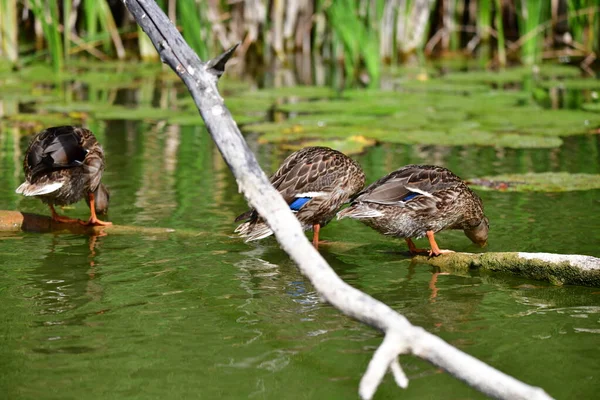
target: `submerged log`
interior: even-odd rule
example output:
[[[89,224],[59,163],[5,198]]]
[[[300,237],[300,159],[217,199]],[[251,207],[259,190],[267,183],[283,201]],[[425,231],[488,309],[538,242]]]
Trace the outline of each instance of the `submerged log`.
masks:
[[[440,270],[459,274],[475,270],[493,273],[507,273],[535,280],[547,281],[557,285],[575,285],[600,287],[600,258],[581,255],[569,255],[546,253],[503,252],[474,254],[470,253],[453,253],[431,258],[424,256],[413,257],[416,262],[429,264],[439,268]]]
[[[203,234],[196,231],[166,228],[148,227],[141,227],[122,225],[96,226],[87,226],[76,223],[65,223],[54,221],[51,217],[47,216],[30,213],[24,213],[16,211],[0,210],[0,232],[17,232],[21,231],[25,232],[48,233],[66,233],[92,235],[101,235],[108,232],[111,234],[136,234],[159,235],[168,235],[173,234],[187,236],[199,236]]]
[[[333,270],[307,239],[300,224],[279,193],[273,188],[244,139],[218,91],[217,81],[235,47],[211,61],[202,62],[188,45],[172,23],[153,0],[123,0],[124,4],[151,40],[159,53],[162,61],[169,65],[184,82],[193,98],[210,134],[235,177],[239,187],[250,203],[268,223],[281,247],[296,263],[303,274],[307,276],[322,298],[344,313],[385,333],[384,340],[375,353],[360,383],[359,393],[362,398],[371,399],[388,369],[400,387],[406,387],[409,381],[401,368],[398,358],[399,354],[414,354],[447,371],[454,376],[491,397],[510,399],[548,399],[549,397],[542,389],[530,386],[515,379],[462,352],[421,328],[411,325],[407,319],[386,305],[345,283]]]

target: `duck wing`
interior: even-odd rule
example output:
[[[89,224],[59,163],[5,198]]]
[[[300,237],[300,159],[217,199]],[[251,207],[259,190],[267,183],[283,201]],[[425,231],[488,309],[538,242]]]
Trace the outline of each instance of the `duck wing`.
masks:
[[[30,179],[33,183],[38,177],[57,170],[82,166],[88,151],[84,148],[78,128],[66,126],[60,127],[50,128],[42,132],[31,145],[26,158],[26,163],[30,171]]]
[[[391,173],[372,184],[356,197],[355,201],[375,203],[388,205],[406,202],[414,198],[419,197],[433,198],[438,193],[462,183],[461,179],[445,168],[435,166],[409,165]]]
[[[312,198],[325,196],[336,189],[338,180],[338,173],[342,172],[337,168],[340,161],[336,154],[331,149],[316,147],[309,147],[293,154],[287,158],[279,169],[271,178],[271,182],[276,189],[280,192],[286,202],[290,205],[292,209],[299,208]]]
[[[308,147],[293,153],[285,159],[281,166],[270,178],[271,183],[280,193],[292,210],[297,211],[312,198],[324,196],[337,188],[338,175],[344,172],[341,159],[336,151],[324,147]],[[251,209],[235,218],[236,222],[248,219],[255,219],[258,215],[255,210]]]

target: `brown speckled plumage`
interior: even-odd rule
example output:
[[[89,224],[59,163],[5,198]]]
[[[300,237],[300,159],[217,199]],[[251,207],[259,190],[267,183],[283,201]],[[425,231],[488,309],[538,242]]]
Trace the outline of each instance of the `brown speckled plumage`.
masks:
[[[307,147],[292,154],[286,159],[270,180],[273,185],[281,194],[286,202],[291,205],[300,197],[311,199],[296,211],[296,216],[306,231],[316,226],[324,226],[334,217],[337,210],[364,186],[365,176],[359,164],[342,153],[325,147]],[[247,219],[248,221],[238,226],[236,232],[248,241],[261,239],[273,233],[255,210],[250,210],[238,217],[236,221]]]
[[[105,166],[104,155],[102,148],[91,131],[84,128],[69,126],[47,128],[35,136],[27,149],[23,165],[26,181],[17,188],[16,192],[24,195],[37,197],[50,206],[54,218],[59,221],[66,222],[72,222],[73,220],[55,215],[54,205],[66,205],[74,203],[86,197],[92,213],[92,217],[88,223],[101,225],[106,224],[95,219],[94,194],[98,196],[100,213],[108,208],[108,190],[100,183]]]
[[[350,206],[337,214],[339,219],[346,217],[357,219],[383,234],[409,239],[423,237],[430,231],[431,235],[445,229],[461,229],[475,243],[483,244],[487,241],[488,221],[484,214],[482,201],[461,179],[446,168],[428,165],[408,165],[380,179],[369,186],[356,197]]]

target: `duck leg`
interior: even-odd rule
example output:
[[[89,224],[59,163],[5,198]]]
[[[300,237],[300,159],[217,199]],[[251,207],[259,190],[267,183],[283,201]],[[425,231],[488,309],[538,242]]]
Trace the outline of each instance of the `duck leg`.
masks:
[[[425,249],[420,249],[416,247],[411,238],[405,238],[405,240],[408,246],[409,250],[409,252],[413,255],[420,253],[427,253],[430,251]]]
[[[74,219],[64,216],[58,215],[54,207],[54,205],[50,204],[49,203],[49,207],[51,211],[52,217],[53,220],[57,222],[64,223],[78,223],[82,222],[82,221],[78,219]]]
[[[93,191],[88,194],[89,198],[89,203],[91,214],[90,219],[87,221],[80,221],[81,224],[89,226],[94,225],[98,225],[103,226],[112,225],[112,222],[107,222],[99,220],[96,215],[95,206],[95,197]]]
[[[318,248],[319,238],[320,224],[316,224],[314,225],[313,226],[313,246],[316,248]]]
[[[452,253],[455,251],[440,249],[438,246],[435,240],[433,231],[427,231],[426,234],[428,239],[430,243],[431,249],[429,252],[429,257],[435,256],[439,256],[437,255],[444,254]]]

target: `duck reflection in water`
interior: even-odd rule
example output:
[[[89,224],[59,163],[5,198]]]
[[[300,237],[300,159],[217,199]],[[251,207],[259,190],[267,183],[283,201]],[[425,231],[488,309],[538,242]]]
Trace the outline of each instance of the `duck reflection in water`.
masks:
[[[97,280],[97,265],[96,261],[98,250],[101,246],[101,237],[107,235],[103,232],[86,236],[61,235],[53,236],[41,236],[38,240],[50,239],[48,249],[40,264],[30,275],[30,287],[40,292],[34,297],[38,306],[38,315],[47,315],[40,325],[47,325],[82,324],[85,317],[72,312],[92,301],[100,301],[104,289]]]

